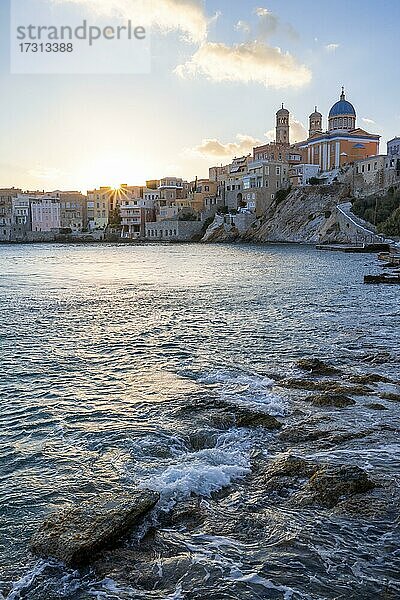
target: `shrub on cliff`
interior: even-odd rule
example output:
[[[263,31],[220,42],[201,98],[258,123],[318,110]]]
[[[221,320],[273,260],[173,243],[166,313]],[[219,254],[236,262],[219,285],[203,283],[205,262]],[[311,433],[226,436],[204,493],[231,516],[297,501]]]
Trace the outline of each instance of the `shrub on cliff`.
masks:
[[[287,198],[291,191],[291,187],[290,187],[286,189],[284,189],[282,188],[277,191],[275,197],[275,204],[277,205],[283,201]]]
[[[354,199],[352,208],[353,212],[365,220],[377,226],[379,231],[387,235],[397,236],[400,235],[399,224],[399,218],[396,214],[400,207],[400,190],[395,190],[392,186],[384,196],[371,196],[364,198]]]

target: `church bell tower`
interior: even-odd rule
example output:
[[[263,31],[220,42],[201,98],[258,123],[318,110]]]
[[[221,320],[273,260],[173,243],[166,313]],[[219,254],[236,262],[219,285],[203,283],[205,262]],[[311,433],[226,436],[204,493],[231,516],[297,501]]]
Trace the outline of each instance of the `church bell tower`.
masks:
[[[278,143],[285,144],[289,145],[289,110],[285,109],[283,103],[282,106],[277,112],[276,115],[276,142]]]

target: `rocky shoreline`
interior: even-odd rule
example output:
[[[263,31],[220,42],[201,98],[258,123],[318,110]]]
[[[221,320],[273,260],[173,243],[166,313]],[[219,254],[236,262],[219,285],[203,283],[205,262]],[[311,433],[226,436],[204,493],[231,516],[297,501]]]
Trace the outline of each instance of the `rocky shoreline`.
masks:
[[[315,358],[298,361],[292,378],[273,374],[273,389],[283,394],[290,394],[294,406],[292,418],[282,418],[210,397],[209,402],[181,408],[181,417],[187,420],[194,451],[209,447],[214,443],[204,427],[222,431],[235,426],[270,432],[268,454],[262,446],[253,449],[247,474],[205,497],[194,495],[167,508],[158,505],[158,492],[142,489],[88,501],[85,505],[67,509],[49,517],[34,536],[31,548],[36,554],[58,558],[70,565],[91,563],[97,577],[111,579],[119,585],[139,587],[144,590],[163,589],[170,594],[186,576],[200,582],[207,571],[207,560],[193,561],[178,532],[185,531],[194,536],[218,536],[224,539],[235,539],[237,544],[248,543],[255,535],[269,544],[272,531],[280,548],[286,545],[289,555],[298,556],[301,549],[298,534],[294,535],[293,524],[301,531],[304,515],[313,516],[314,522],[336,523],[337,518],[344,519],[350,529],[374,528],[378,523],[384,532],[394,532],[400,504],[400,486],[394,475],[340,460],[341,449],[351,444],[375,445],[398,436],[398,429],[384,421],[356,429],[352,426],[354,411],[361,410],[382,416],[400,401],[400,381],[382,375],[370,368],[386,358],[378,355],[364,358],[370,369],[359,373],[349,372]],[[374,583],[370,588],[350,589],[347,598],[397,598],[400,591],[400,583],[394,570],[389,567],[379,590]],[[395,540],[387,539],[387,553],[395,553]],[[204,593],[193,591],[187,598],[204,598]],[[347,427],[342,418],[338,422],[337,415],[347,414]]]

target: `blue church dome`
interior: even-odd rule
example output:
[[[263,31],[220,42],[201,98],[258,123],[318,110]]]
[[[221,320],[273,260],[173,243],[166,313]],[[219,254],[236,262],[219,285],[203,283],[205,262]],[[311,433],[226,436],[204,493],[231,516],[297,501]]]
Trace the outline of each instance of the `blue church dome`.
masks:
[[[329,113],[329,117],[333,117],[345,115],[351,115],[355,117],[356,113],[353,105],[345,99],[345,94],[343,88],[341,93],[340,100],[333,105]]]

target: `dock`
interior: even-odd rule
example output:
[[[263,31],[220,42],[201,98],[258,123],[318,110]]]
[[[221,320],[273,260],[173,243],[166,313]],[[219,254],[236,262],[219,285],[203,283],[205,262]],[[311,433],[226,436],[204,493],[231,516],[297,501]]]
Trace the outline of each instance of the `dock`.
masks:
[[[400,284],[400,275],[395,275],[384,273],[383,274],[373,275],[364,275],[364,284]]]
[[[381,244],[369,244],[357,245],[335,244],[319,244],[315,247],[319,250],[338,251],[348,253],[385,253],[389,254],[390,247],[389,244],[379,243]]]

